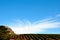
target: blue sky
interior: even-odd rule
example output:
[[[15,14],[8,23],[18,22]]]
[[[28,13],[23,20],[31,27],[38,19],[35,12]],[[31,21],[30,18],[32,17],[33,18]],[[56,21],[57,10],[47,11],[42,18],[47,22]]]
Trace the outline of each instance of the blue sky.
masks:
[[[24,30],[28,30],[31,27],[31,28],[35,28],[33,26],[38,26],[39,25],[39,27],[37,27],[36,31],[38,28],[43,30],[42,31],[41,30],[37,31],[37,33],[59,33],[60,34],[60,32],[59,32],[60,29],[59,28],[60,28],[60,0],[0,0],[0,25],[7,25],[7,26],[10,26],[13,30],[15,30],[16,33],[18,33],[18,32],[16,32],[18,28],[19,28],[24,31],[24,33],[36,33],[34,30],[32,30],[31,29],[29,30],[30,32],[24,31]],[[42,25],[47,25],[48,28],[45,27],[45,26],[42,26]],[[44,28],[39,28],[40,26]],[[48,23],[49,25],[46,24]],[[26,27],[28,28],[26,29]],[[21,33],[23,33],[22,31]],[[51,28],[50,28],[51,25]],[[51,21],[53,21],[51,22]],[[46,23],[46,22],[48,22]],[[53,24],[53,26],[52,25]],[[54,26],[54,25],[56,25]],[[55,27],[55,26],[57,26]],[[50,26],[49,25],[50,25]],[[59,26],[58,25],[59,25]],[[17,27],[18,26],[18,27]],[[48,26],[49,26],[49,27]],[[44,27],[45,27],[45,28]],[[52,28],[53,27],[53,28]],[[13,28],[14,28],[14,29]],[[23,30],[24,29],[24,30]],[[31,30],[31,31],[30,30]]]

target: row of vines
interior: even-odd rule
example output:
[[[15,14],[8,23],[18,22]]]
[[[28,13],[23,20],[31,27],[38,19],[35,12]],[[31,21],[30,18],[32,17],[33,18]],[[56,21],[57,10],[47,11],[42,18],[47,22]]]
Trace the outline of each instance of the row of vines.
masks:
[[[58,35],[50,34],[20,34],[22,35],[17,35],[12,38],[16,40],[18,39],[19,40],[60,40],[60,35],[56,34]]]

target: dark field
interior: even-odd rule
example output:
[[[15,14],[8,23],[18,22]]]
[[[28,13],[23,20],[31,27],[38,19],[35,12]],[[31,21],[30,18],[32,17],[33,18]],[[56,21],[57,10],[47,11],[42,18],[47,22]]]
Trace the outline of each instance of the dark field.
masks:
[[[60,34],[20,34],[22,35],[17,35],[13,38],[10,40],[14,39],[19,40],[60,40]]]

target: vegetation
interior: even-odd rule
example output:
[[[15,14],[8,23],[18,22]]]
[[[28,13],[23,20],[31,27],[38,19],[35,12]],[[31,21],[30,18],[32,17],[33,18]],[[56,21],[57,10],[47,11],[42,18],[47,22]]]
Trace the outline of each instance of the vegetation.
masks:
[[[0,40],[6,40],[10,37],[8,37],[9,33],[8,35],[9,31],[6,30],[8,29],[3,26],[0,26]]]
[[[22,34],[24,35],[20,35],[20,39],[22,40],[22,39],[26,40],[24,39],[29,40],[60,40],[60,34]]]
[[[7,30],[9,29],[5,26],[0,26],[0,40],[9,40],[11,36],[15,35],[14,34],[10,34],[10,31]]]
[[[13,33],[15,32],[11,32],[13,31],[5,26],[0,26],[0,40],[60,40],[60,34],[23,34],[17,35]],[[9,29],[9,30],[8,31],[8,29]]]

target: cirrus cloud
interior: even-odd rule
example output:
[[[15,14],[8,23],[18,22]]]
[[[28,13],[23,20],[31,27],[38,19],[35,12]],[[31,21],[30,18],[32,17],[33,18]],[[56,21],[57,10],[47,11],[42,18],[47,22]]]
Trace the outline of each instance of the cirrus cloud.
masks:
[[[27,20],[28,21],[24,21],[18,20],[16,18],[16,22],[13,22],[7,25],[10,26],[11,29],[17,34],[28,34],[33,33],[37,33],[41,32],[39,33],[46,31],[46,29],[56,28],[60,28],[60,21],[57,21],[56,18],[59,17],[60,17],[60,16],[57,15],[56,17],[47,18],[45,19],[39,20],[35,22],[33,22],[33,23]],[[58,20],[60,20],[59,18]]]

